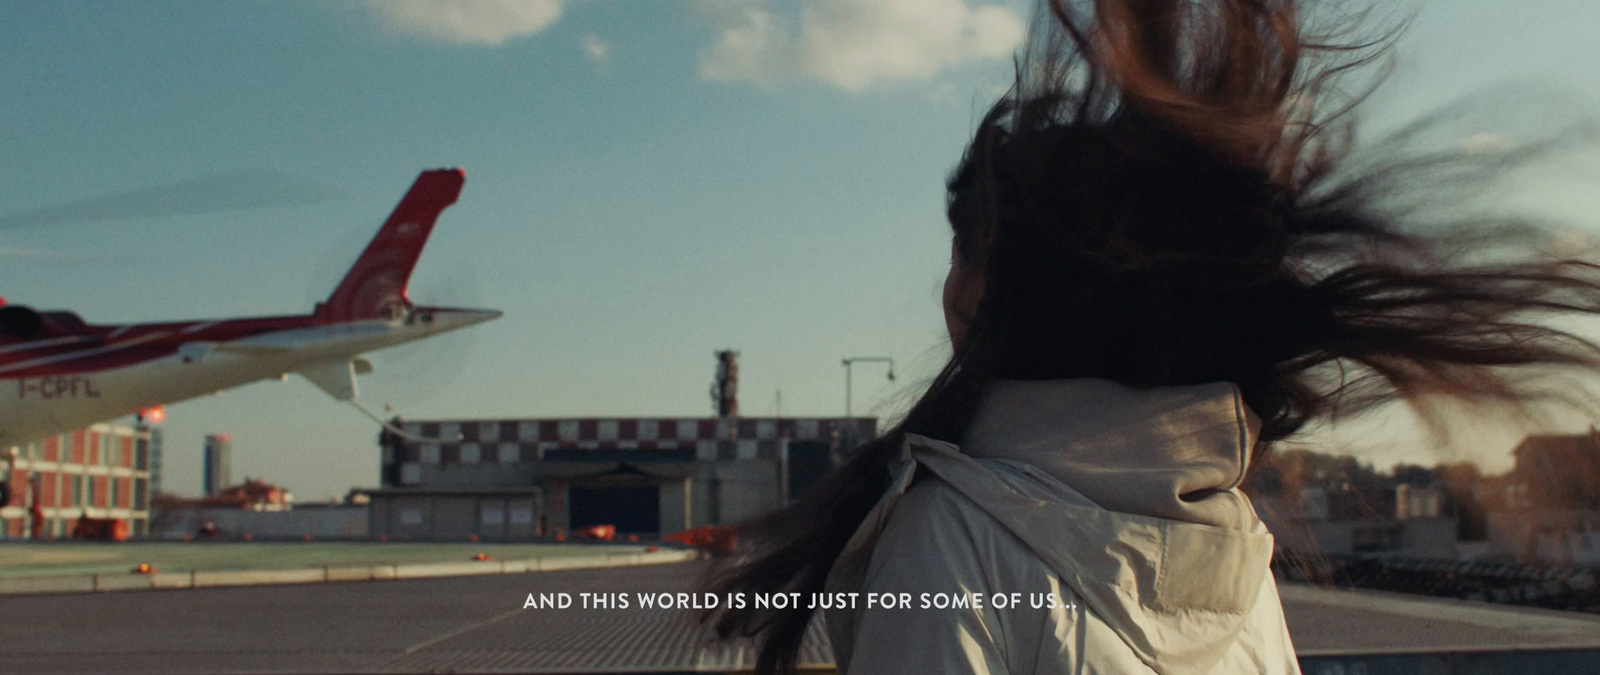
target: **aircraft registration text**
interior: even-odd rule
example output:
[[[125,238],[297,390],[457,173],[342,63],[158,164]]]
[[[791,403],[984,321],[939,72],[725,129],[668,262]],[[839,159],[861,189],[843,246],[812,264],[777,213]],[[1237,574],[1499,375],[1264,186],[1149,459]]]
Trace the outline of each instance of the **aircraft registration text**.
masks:
[[[17,388],[19,399],[35,398],[46,399],[64,399],[99,398],[101,394],[89,376],[79,375],[68,375],[36,378],[22,378],[17,380]]]

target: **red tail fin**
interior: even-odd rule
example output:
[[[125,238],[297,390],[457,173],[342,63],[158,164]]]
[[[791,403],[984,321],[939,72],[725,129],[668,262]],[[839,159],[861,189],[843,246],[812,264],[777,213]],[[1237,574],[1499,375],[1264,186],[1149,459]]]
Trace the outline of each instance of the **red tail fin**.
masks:
[[[440,213],[456,201],[465,179],[464,171],[458,168],[423,172],[326,302],[319,304],[316,311],[318,316],[335,320],[345,320],[394,317],[404,312],[409,303],[406,297],[406,288],[410,275]]]

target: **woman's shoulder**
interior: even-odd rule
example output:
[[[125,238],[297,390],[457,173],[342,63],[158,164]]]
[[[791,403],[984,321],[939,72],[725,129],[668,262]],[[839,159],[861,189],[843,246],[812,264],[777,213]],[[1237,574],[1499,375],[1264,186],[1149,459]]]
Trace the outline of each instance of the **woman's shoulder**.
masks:
[[[1055,631],[1080,617],[1077,601],[1048,565],[1022,541],[965,493],[931,474],[914,482],[892,509],[875,546],[860,591],[876,598],[877,609],[857,609],[850,643],[855,649],[850,672],[908,671],[912,665],[920,672],[1071,672],[1071,668],[1038,667],[1040,653],[1058,654],[1067,666],[1074,661],[1075,649],[1052,638]],[[927,636],[938,643],[914,655],[897,645],[908,635]],[[886,602],[896,603],[896,609],[882,609]],[[1048,595],[1047,610],[1037,606]]]
[[[1016,575],[1047,576],[1051,574],[1049,567],[1031,551],[1025,543],[967,495],[937,476],[927,475],[919,478],[895,504],[873,549],[868,575],[874,577],[894,576],[920,584],[937,581],[967,588],[993,587],[1017,582]]]

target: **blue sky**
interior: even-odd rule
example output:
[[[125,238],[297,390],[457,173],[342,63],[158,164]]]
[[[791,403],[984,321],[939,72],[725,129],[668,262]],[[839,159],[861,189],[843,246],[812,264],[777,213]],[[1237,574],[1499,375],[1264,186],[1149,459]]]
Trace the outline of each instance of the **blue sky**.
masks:
[[[444,214],[412,281],[414,300],[501,308],[505,318],[450,337],[374,355],[378,372],[361,380],[364,400],[412,416],[708,415],[714,349],[742,350],[741,409],[753,414],[782,414],[831,416],[844,412],[842,356],[893,356],[903,377],[891,385],[868,365],[856,374],[856,410],[893,414],[947,355],[936,298],[949,256],[941,187],[979,113],[1009,75],[1008,57],[1029,5],[975,0],[554,0],[406,3],[259,0],[247,3],[0,3],[0,216],[229,170],[264,169],[315,182],[338,194],[323,203],[216,215],[0,230],[0,248],[51,251],[54,255],[0,258],[0,294],[14,302],[74,310],[96,323],[300,313],[326,295],[420,169],[460,165],[469,177],[460,201]],[[1390,126],[1486,87],[1512,82],[1541,83],[1578,109],[1598,110],[1600,52],[1586,28],[1600,24],[1600,5],[1577,0],[1529,2],[1414,2],[1418,19],[1400,45],[1396,74],[1363,116],[1374,127]],[[235,472],[284,484],[307,500],[377,483],[376,426],[298,379],[258,384],[168,408],[167,488],[197,492],[202,435],[232,433]],[[1530,178],[1522,199],[1587,229],[1597,226],[1593,174],[1585,185],[1559,174]],[[1490,458],[1510,447],[1497,438],[1472,450]]]

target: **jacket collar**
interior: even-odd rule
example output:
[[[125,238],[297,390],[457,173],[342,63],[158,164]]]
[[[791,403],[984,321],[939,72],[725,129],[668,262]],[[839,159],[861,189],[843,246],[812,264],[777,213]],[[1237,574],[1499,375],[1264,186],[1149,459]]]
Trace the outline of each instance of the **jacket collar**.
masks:
[[[1082,379],[1046,381],[998,381],[991,384],[960,446],[963,453],[976,458],[1020,461],[1037,467],[1107,510],[1215,526],[1235,530],[1251,530],[1259,523],[1238,487],[1245,477],[1260,424],[1242,401],[1237,386],[1227,382],[1139,390],[1106,380]]]

